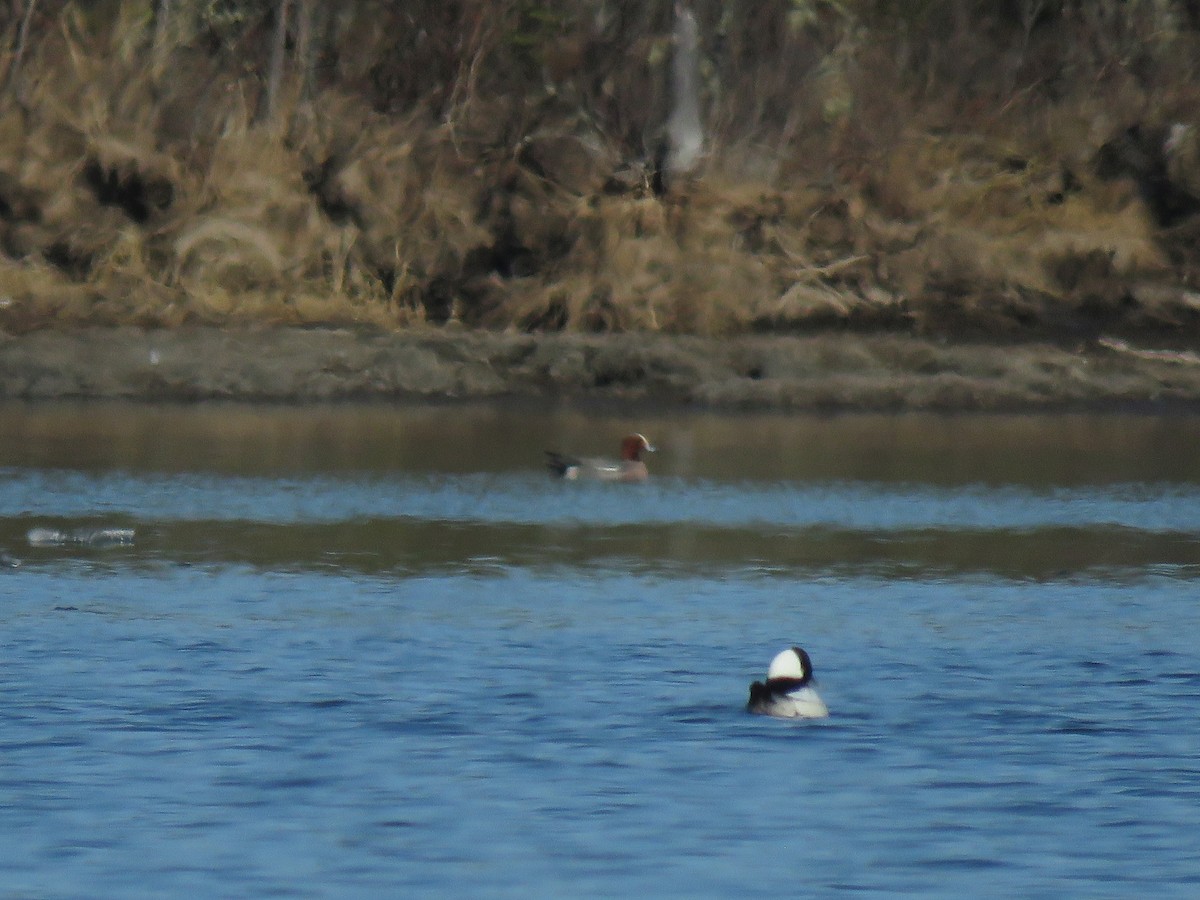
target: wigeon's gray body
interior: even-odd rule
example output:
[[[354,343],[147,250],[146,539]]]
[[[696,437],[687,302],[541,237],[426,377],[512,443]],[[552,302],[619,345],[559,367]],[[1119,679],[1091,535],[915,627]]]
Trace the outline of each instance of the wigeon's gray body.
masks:
[[[555,451],[546,451],[547,464],[553,473],[566,480],[580,480],[585,479],[616,482],[645,482],[649,474],[647,466],[641,458],[642,452],[652,452],[656,450],[642,434],[631,434],[621,441],[621,458],[617,460],[569,457]]]
[[[753,713],[785,718],[824,718],[829,715],[827,707],[811,684],[812,678],[812,663],[807,653],[798,646],[779,652],[771,662],[765,683],[756,681],[751,684],[747,710]]]

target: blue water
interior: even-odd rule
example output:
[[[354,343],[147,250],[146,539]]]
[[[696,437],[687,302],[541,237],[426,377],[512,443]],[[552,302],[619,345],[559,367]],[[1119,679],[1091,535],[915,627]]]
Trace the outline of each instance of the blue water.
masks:
[[[664,447],[660,478],[642,487],[556,484],[535,468],[481,463],[479,472],[306,466],[268,475],[204,467],[4,465],[0,477],[0,691],[0,895],[20,897],[258,896],[778,896],[1200,897],[1200,724],[1196,698],[1200,688],[1200,477],[1073,478],[1072,483],[815,478],[794,470],[768,480],[675,471]],[[746,691],[777,651],[796,642],[810,651],[831,719],[801,724],[747,715]],[[30,528],[133,527],[130,546],[28,545]]]

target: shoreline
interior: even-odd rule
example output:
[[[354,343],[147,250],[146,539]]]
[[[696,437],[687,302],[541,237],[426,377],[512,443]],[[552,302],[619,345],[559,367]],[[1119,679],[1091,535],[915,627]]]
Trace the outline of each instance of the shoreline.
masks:
[[[742,336],[720,339],[635,333],[595,335],[494,332],[448,327],[389,332],[331,328],[278,327],[230,330],[204,326],[151,330],[97,327],[0,336],[0,401],[114,400],[187,403],[218,400],[258,403],[525,401],[652,406],[734,412],[961,412],[1200,411],[1200,355],[1162,350],[1104,337],[1073,349],[1048,342],[950,342],[895,333],[828,332],[793,336]]]

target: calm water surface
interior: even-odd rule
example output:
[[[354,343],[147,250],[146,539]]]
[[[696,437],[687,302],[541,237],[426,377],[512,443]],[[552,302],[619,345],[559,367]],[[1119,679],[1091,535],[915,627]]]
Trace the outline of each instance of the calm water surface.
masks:
[[[0,897],[265,896],[809,896],[1200,897],[1200,419],[1133,417],[726,417],[675,414],[643,419],[511,408],[0,407]],[[812,653],[830,720],[796,724],[746,715],[746,689],[777,651],[798,642]],[[606,452],[632,427],[658,443],[651,484],[619,487],[556,483],[540,469],[542,448]],[[133,530],[132,543],[76,540],[96,528]],[[33,530],[60,531],[62,540],[29,542]]]

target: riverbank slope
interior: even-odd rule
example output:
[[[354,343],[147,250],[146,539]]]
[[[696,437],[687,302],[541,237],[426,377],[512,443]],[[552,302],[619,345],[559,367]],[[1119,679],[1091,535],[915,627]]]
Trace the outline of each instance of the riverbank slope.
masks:
[[[727,410],[1047,410],[1119,408],[1200,409],[1200,355],[1188,351],[1156,350],[1105,337],[1072,347],[1050,343],[958,343],[898,334],[825,333],[802,336],[744,336],[726,339],[644,334],[604,335],[552,334],[541,335],[448,328],[418,328],[399,332],[347,329],[262,328],[234,330],[194,326],[180,329],[94,328],[40,331],[0,339],[0,399],[32,401],[86,399],[182,402],[221,400],[298,403],[361,400],[381,401],[515,399],[672,405]]]

